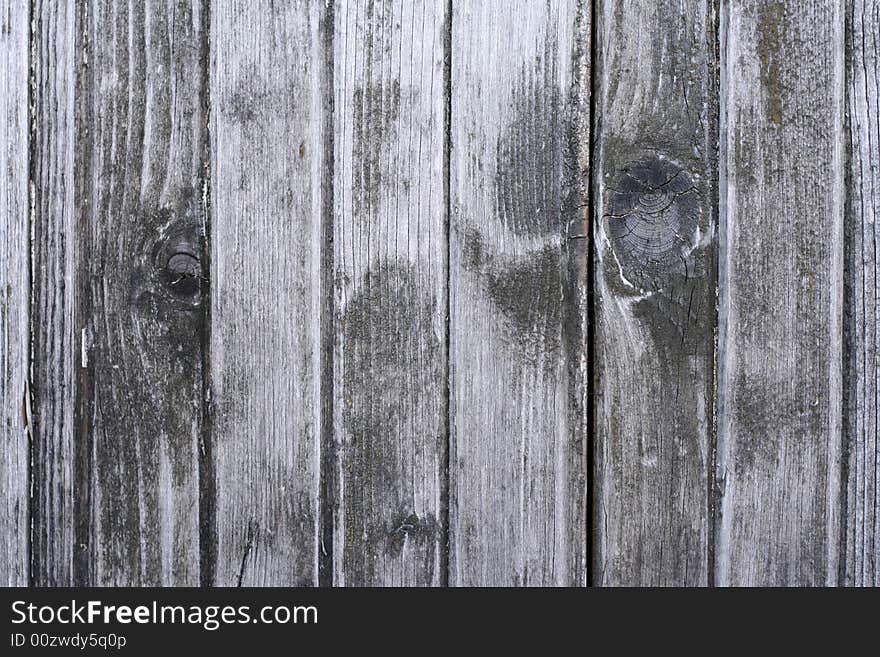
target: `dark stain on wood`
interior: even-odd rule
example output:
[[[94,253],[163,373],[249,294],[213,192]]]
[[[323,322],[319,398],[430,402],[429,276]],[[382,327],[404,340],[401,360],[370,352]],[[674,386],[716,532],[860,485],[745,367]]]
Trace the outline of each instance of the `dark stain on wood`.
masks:
[[[544,57],[537,57],[533,72],[523,68],[513,91],[512,120],[505,128],[496,148],[495,203],[495,215],[514,235],[542,235],[559,232],[562,200],[564,196],[563,177],[559,175],[566,129],[562,123],[561,99],[556,85],[547,85],[545,80],[555,80],[557,67],[555,54],[545,53]]]
[[[507,328],[506,337],[510,344],[519,348],[523,353],[534,357],[540,353],[555,352],[560,346],[563,303],[562,297],[563,251],[559,245],[552,244],[518,257],[496,256],[488,251],[482,234],[477,229],[461,229],[463,236],[464,268],[477,274],[487,295],[506,321]],[[548,366],[555,367],[550,361]]]
[[[525,238],[545,238],[545,243],[516,256],[495,254],[478,228],[462,227],[464,267],[478,274],[488,297],[506,320],[508,341],[531,357],[544,353],[555,353],[560,345],[566,256],[559,239],[566,227],[563,215],[571,212],[566,206],[574,188],[571,174],[576,159],[565,118],[564,101],[555,84],[549,86],[546,80],[554,80],[557,74],[557,54],[549,45],[534,61],[534,68],[523,67],[515,84],[511,109],[512,119],[504,129],[497,143],[495,157],[494,196],[495,216],[502,226],[514,236]]]
[[[266,111],[282,111],[278,101],[284,100],[282,94],[272,93],[273,87],[265,81],[260,67],[253,65],[247,65],[244,71],[240,72],[233,91],[227,95],[219,95],[217,106],[233,122],[239,124],[244,130],[265,132],[265,122],[260,120]]]
[[[430,585],[435,572],[438,531],[433,516],[420,517],[414,500],[409,498],[409,463],[419,456],[408,448],[408,436],[414,431],[435,436],[438,442],[444,441],[443,425],[410,427],[408,417],[430,417],[430,414],[413,412],[412,406],[433,401],[433,387],[443,380],[439,340],[432,327],[436,311],[436,300],[424,294],[417,269],[409,265],[383,262],[365,274],[354,297],[346,304],[342,318],[345,330],[344,356],[346,373],[343,389],[342,412],[347,444],[341,453],[346,482],[344,489],[346,582],[353,584],[375,584],[375,559],[381,555],[398,556],[403,548],[419,550],[425,565],[418,572],[419,584]],[[421,368],[406,364],[417,354]]]
[[[595,283],[593,353],[595,412],[593,581],[601,585],[705,585],[711,568],[712,535],[709,492],[714,427],[715,247],[714,235],[717,123],[717,3],[699,1],[681,7],[642,1],[623,8],[620,3],[604,0],[596,4],[594,115],[593,188],[598,203],[593,202]]]
[[[706,337],[712,334],[714,326],[711,320],[713,308],[702,287],[690,281],[683,281],[672,285],[665,289],[663,294],[655,294],[637,301],[633,305],[633,316],[643,324],[649,331],[656,349],[671,360],[661,360],[659,366],[677,375],[679,370],[671,367],[674,358],[685,356],[700,356],[711,358],[714,352],[714,342]]]

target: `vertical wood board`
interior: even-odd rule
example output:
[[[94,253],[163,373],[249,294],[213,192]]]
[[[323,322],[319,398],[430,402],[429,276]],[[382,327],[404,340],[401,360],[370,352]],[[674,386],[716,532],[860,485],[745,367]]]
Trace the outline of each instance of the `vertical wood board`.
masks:
[[[878,248],[880,212],[880,2],[876,0],[850,0],[847,4],[847,84],[846,95],[848,122],[848,205],[846,217],[845,340],[845,415],[847,466],[844,548],[845,567],[843,584],[853,586],[880,586],[880,444],[877,419],[880,403],[878,380],[880,376],[878,320],[880,316],[880,291],[877,281],[880,270],[880,252]]]
[[[32,147],[33,218],[32,259],[32,439],[32,571],[34,584],[42,586],[74,586],[75,523],[74,514],[75,491],[76,388],[81,366],[81,331],[77,316],[79,274],[82,258],[75,203],[75,160],[77,156],[75,125],[76,51],[76,13],[70,1],[47,0],[34,3],[33,62],[33,103],[35,132]]]
[[[594,171],[596,436],[593,582],[600,585],[704,585],[708,584],[709,522],[709,476],[713,440],[716,303],[716,263],[717,89],[715,82],[715,14],[712,2],[678,3],[630,0],[621,4],[604,0],[597,4],[597,40]]]
[[[216,532],[209,550],[216,559],[212,578],[215,585],[276,586],[314,585],[318,582],[321,403],[321,315],[326,291],[321,288],[321,263],[325,111],[322,90],[325,72],[321,3],[303,0],[264,7],[235,0],[220,0],[211,6],[211,228],[211,325],[210,329],[211,441]]]
[[[498,585],[582,585],[586,583],[586,417],[587,353],[586,308],[587,257],[586,192],[588,179],[590,18],[589,3],[567,0],[559,3],[511,2],[453,2],[452,32],[450,202],[450,385],[451,407],[450,501],[450,584],[461,586]]]
[[[203,53],[202,2],[161,1],[144,5],[94,2],[77,6],[80,37],[77,62],[76,177],[77,239],[82,239],[81,296],[77,301],[79,322],[80,418],[76,439],[82,451],[77,465],[79,585],[196,585],[199,581],[198,447],[201,436],[203,294],[202,243]]]
[[[843,115],[844,83],[844,15],[842,3],[820,1],[738,0],[725,4],[722,32],[721,213],[719,330],[719,402],[717,476],[720,498],[714,581],[720,585],[835,585],[838,579],[841,522],[843,225],[844,198]]]
[[[27,586],[29,576],[29,439],[30,403],[28,387],[30,278],[29,241],[29,194],[28,181],[29,145],[28,94],[29,70],[29,3],[22,0],[0,0],[0,263],[0,411],[2,422],[0,429],[0,545],[0,584],[7,586]]]
[[[334,323],[334,431],[338,468],[334,501],[334,583],[338,585],[439,585],[445,578],[444,492],[446,488],[447,402],[446,360],[447,254],[445,179],[445,85],[444,64],[448,20],[445,0],[414,3],[403,0],[353,0],[336,3],[334,46],[334,273],[337,310]]]

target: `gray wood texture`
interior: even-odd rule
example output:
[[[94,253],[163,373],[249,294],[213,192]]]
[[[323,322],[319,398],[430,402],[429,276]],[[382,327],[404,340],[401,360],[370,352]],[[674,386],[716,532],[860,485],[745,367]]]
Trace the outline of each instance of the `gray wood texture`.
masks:
[[[335,3],[334,66],[334,270],[336,309],[334,326],[334,433],[337,464],[333,544],[333,579],[335,585],[439,585],[444,577],[444,505],[447,416],[446,360],[447,258],[445,176],[445,125],[446,89],[444,71],[447,21],[445,0],[415,3],[404,0],[350,0]]]
[[[200,2],[162,1],[145,5],[109,3],[77,7],[76,238],[82,240],[81,286],[77,309],[81,337],[77,477],[77,582],[95,585],[194,585],[199,583],[199,505],[198,448],[201,435],[202,359],[202,155],[205,124],[202,109],[203,8]]]
[[[599,585],[704,585],[708,584],[709,522],[709,476],[713,439],[716,227],[715,196],[717,178],[715,52],[715,13],[711,2],[676,3],[635,0],[624,4],[603,0],[596,4],[597,59],[595,78],[594,218],[596,423],[593,582]]]
[[[35,22],[33,36],[33,96],[34,124],[40,126],[33,139],[32,292],[32,377],[32,449],[32,574],[34,584],[44,586],[74,586],[75,523],[74,518],[75,491],[76,387],[81,370],[81,332],[77,317],[78,275],[83,259],[75,205],[75,117],[76,56],[76,18],[72,3],[49,1],[34,4]]]
[[[737,0],[725,4],[722,29],[721,134],[719,352],[719,385],[717,479],[720,496],[714,581],[720,585],[835,585],[838,580],[841,535],[843,222],[844,212],[844,3],[815,0]]]
[[[330,292],[321,285],[324,196],[324,132],[327,128],[322,87],[327,84],[322,19],[325,4],[306,0],[264,6],[231,0],[211,3],[211,228],[211,412],[216,524],[214,584],[221,585],[312,585],[318,583],[321,408],[321,324],[323,300]]]
[[[849,164],[848,177],[848,205],[846,217],[845,374],[845,421],[847,445],[847,487],[844,542],[845,554],[844,585],[880,586],[880,444],[877,419],[880,412],[880,333],[880,300],[877,282],[880,271],[880,252],[877,247],[880,236],[880,75],[880,0],[850,0],[847,4],[847,88]]]
[[[454,2],[452,19],[450,205],[450,394],[451,398],[450,479],[450,584],[458,586],[501,585],[581,585],[586,583],[586,330],[587,230],[583,215],[588,177],[590,4],[571,0],[556,3],[498,2]]]
[[[29,376],[30,239],[29,218],[30,205],[28,180],[29,152],[28,90],[30,17],[28,3],[21,0],[0,0],[0,264],[0,404],[0,517],[0,586],[26,586],[29,578],[29,480],[28,476],[30,411]]]
[[[880,0],[558,0],[292,0],[0,1],[0,585],[320,585],[351,586],[880,585],[880,362],[877,224],[880,213]]]

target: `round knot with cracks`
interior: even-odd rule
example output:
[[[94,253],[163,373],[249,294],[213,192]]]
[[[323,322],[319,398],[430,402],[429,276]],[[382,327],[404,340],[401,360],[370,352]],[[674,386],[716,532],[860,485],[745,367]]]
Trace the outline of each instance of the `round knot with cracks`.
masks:
[[[662,157],[652,156],[643,160],[630,163],[620,171],[612,186],[607,187],[606,202],[605,227],[622,285],[643,292],[660,289],[677,278],[695,276],[689,256],[700,243],[701,196],[690,174],[674,163]]]
[[[200,261],[194,254],[183,248],[179,248],[169,256],[165,267],[168,284],[176,296],[186,298],[196,297],[200,293],[202,270]]]

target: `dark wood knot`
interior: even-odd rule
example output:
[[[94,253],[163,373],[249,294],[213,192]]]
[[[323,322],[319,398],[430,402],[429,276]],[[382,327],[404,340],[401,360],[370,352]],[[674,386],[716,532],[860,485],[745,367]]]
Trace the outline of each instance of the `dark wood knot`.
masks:
[[[631,163],[622,169],[613,184],[607,188],[606,231],[626,284],[644,291],[661,288],[676,277],[689,275],[688,258],[700,242],[700,220],[702,213],[700,194],[690,174],[674,163],[660,156],[652,156],[643,160]]]
[[[190,251],[179,245],[168,259],[165,267],[166,275],[166,282],[176,297],[191,299],[198,297],[201,291],[202,269],[200,260]]]
[[[201,273],[201,266],[199,261],[193,254],[184,252],[179,252],[173,254],[169,259],[167,266],[168,270],[179,277],[188,277],[199,276]]]

